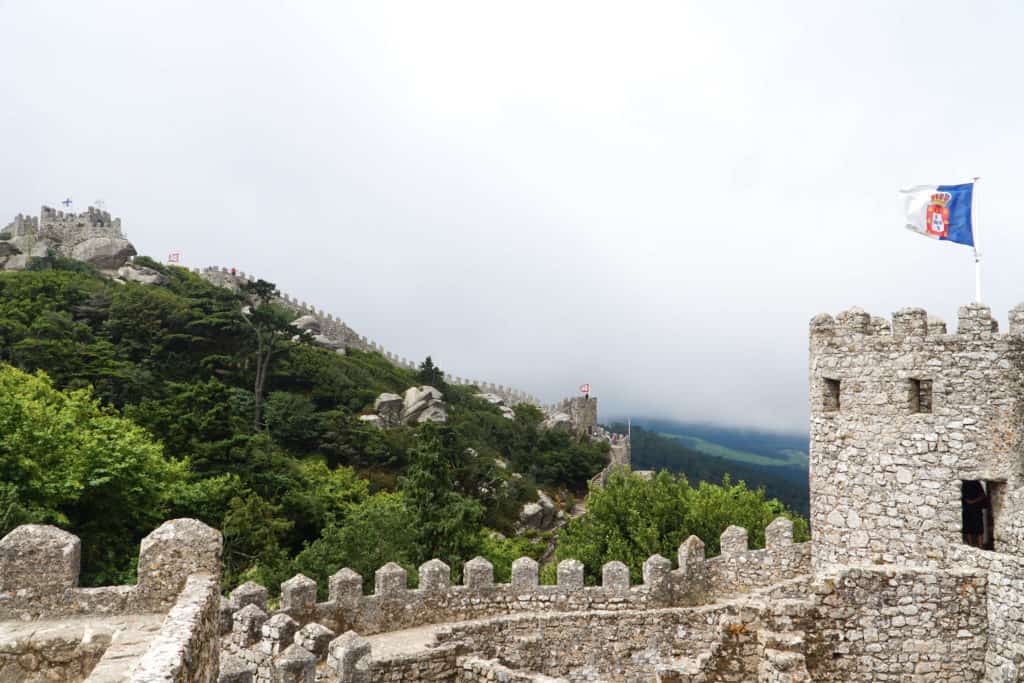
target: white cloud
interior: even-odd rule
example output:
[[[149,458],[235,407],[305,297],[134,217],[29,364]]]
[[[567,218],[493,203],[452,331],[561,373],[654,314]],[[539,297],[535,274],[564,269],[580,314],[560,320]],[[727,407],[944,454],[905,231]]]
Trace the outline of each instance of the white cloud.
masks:
[[[0,6],[0,24],[10,27],[0,48],[0,120],[7,163],[0,174],[0,216],[31,210],[69,194],[82,204],[103,197],[141,249],[157,256],[179,249],[191,265],[222,264],[261,274],[296,295],[343,317],[356,329],[409,358],[432,354],[446,370],[519,386],[553,400],[588,380],[603,400],[603,410],[800,429],[806,417],[806,323],[813,314],[859,304],[879,314],[919,304],[951,321],[973,290],[970,250],[920,239],[902,230],[896,189],[909,183],[954,182],[980,173],[977,219],[986,253],[987,298],[1000,318],[1018,298],[1015,256],[1024,246],[1015,180],[1024,130],[1022,102],[1012,71],[1022,62],[1022,10],[1010,5],[835,3],[414,3],[137,3],[9,2]]]

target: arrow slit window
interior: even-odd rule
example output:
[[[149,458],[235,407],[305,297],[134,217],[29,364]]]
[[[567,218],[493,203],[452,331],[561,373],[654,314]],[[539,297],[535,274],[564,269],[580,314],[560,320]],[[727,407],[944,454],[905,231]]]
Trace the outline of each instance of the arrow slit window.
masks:
[[[840,409],[840,380],[825,377],[823,391],[823,407],[826,412],[838,412]]]
[[[909,395],[910,401],[910,409],[912,413],[932,413],[932,380],[926,379],[910,379]]]

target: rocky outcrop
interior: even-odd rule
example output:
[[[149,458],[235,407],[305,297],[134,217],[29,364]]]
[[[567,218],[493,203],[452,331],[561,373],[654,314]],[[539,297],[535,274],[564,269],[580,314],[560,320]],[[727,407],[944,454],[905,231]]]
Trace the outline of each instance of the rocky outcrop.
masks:
[[[515,418],[515,412],[513,408],[509,406],[504,398],[494,393],[477,393],[474,396],[491,404],[497,406],[503,416],[504,417],[511,420]]]
[[[318,335],[322,333],[321,325],[318,319],[312,315],[304,315],[291,322],[293,326],[304,332],[308,332],[314,335]]]
[[[71,248],[68,254],[71,258],[90,264],[101,270],[116,270],[128,262],[131,257],[137,254],[133,245],[127,239],[110,237],[92,237],[76,244]]]
[[[447,422],[447,409],[443,401],[443,394],[437,389],[430,386],[410,387],[404,394],[403,403],[402,422],[409,425],[427,422]]]
[[[447,422],[447,407],[443,400],[443,393],[431,386],[410,387],[403,396],[392,393],[382,393],[374,402],[374,414],[360,416],[361,420],[382,428],[389,428],[405,425],[414,425],[427,422]]]
[[[118,269],[118,277],[127,282],[133,282],[151,285],[164,285],[168,283],[169,279],[158,271],[146,267],[134,265],[127,265]]]
[[[558,520],[558,511],[552,499],[541,490],[538,490],[538,501],[524,504],[519,513],[519,523],[522,528],[531,528],[544,531],[553,528]]]
[[[554,412],[546,417],[546,418],[541,424],[542,429],[554,429],[569,432],[574,431],[574,424],[570,414],[563,412]]]
[[[374,408],[377,414],[385,426],[391,427],[401,425],[404,408],[404,401],[402,396],[392,393],[383,393],[374,401]]]

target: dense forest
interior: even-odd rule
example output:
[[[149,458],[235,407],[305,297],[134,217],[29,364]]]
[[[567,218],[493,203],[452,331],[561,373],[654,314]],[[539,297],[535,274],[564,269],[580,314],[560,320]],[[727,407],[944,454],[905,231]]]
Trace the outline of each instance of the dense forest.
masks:
[[[462,563],[479,553],[493,561],[499,581],[517,556],[541,557],[552,540],[537,532],[515,536],[518,511],[542,486],[564,502],[586,494],[587,481],[607,463],[607,445],[541,427],[542,413],[532,406],[519,405],[511,421],[469,387],[446,385],[443,372],[427,359],[418,372],[396,368],[380,355],[350,350],[343,355],[311,343],[290,324],[292,314],[274,304],[275,285],[260,280],[236,292],[214,286],[184,269],[137,257],[136,263],[160,271],[168,280],[160,286],[112,281],[77,262],[50,256],[32,261],[27,272],[0,273],[0,535],[24,522],[54,523],[81,536],[84,586],[132,581],[138,541],[167,517],[194,516],[224,532],[224,587],[252,579],[273,588],[299,570],[326,585],[325,577],[347,565],[371,581],[374,569],[392,560],[410,569],[435,556],[449,562],[457,579]],[[448,406],[448,422],[381,430],[360,420],[379,394],[428,383],[440,389]],[[740,491],[726,480],[726,499],[739,502],[700,522],[694,512],[659,521],[658,544],[674,543],[681,533],[698,530],[712,543],[723,527],[738,520],[760,524],[783,510],[760,491]],[[692,512],[702,509],[700,490],[675,477],[648,482],[625,476],[627,493],[603,506],[609,510],[665,495]],[[600,514],[570,525],[566,537],[594,539],[586,524],[601,522]],[[603,549],[586,550],[576,542],[580,555],[596,561]],[[631,559],[648,550],[647,540],[631,550]]]

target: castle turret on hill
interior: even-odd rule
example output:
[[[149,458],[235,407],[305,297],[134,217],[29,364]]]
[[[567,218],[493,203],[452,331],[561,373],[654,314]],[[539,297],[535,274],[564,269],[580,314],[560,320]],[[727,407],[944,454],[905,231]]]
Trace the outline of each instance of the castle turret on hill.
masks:
[[[32,258],[44,258],[51,254],[86,262],[103,271],[115,271],[123,266],[137,253],[134,247],[124,236],[120,218],[112,218],[109,212],[91,206],[83,213],[62,212],[43,205],[38,217],[19,214],[0,232],[0,270],[23,270]]]

